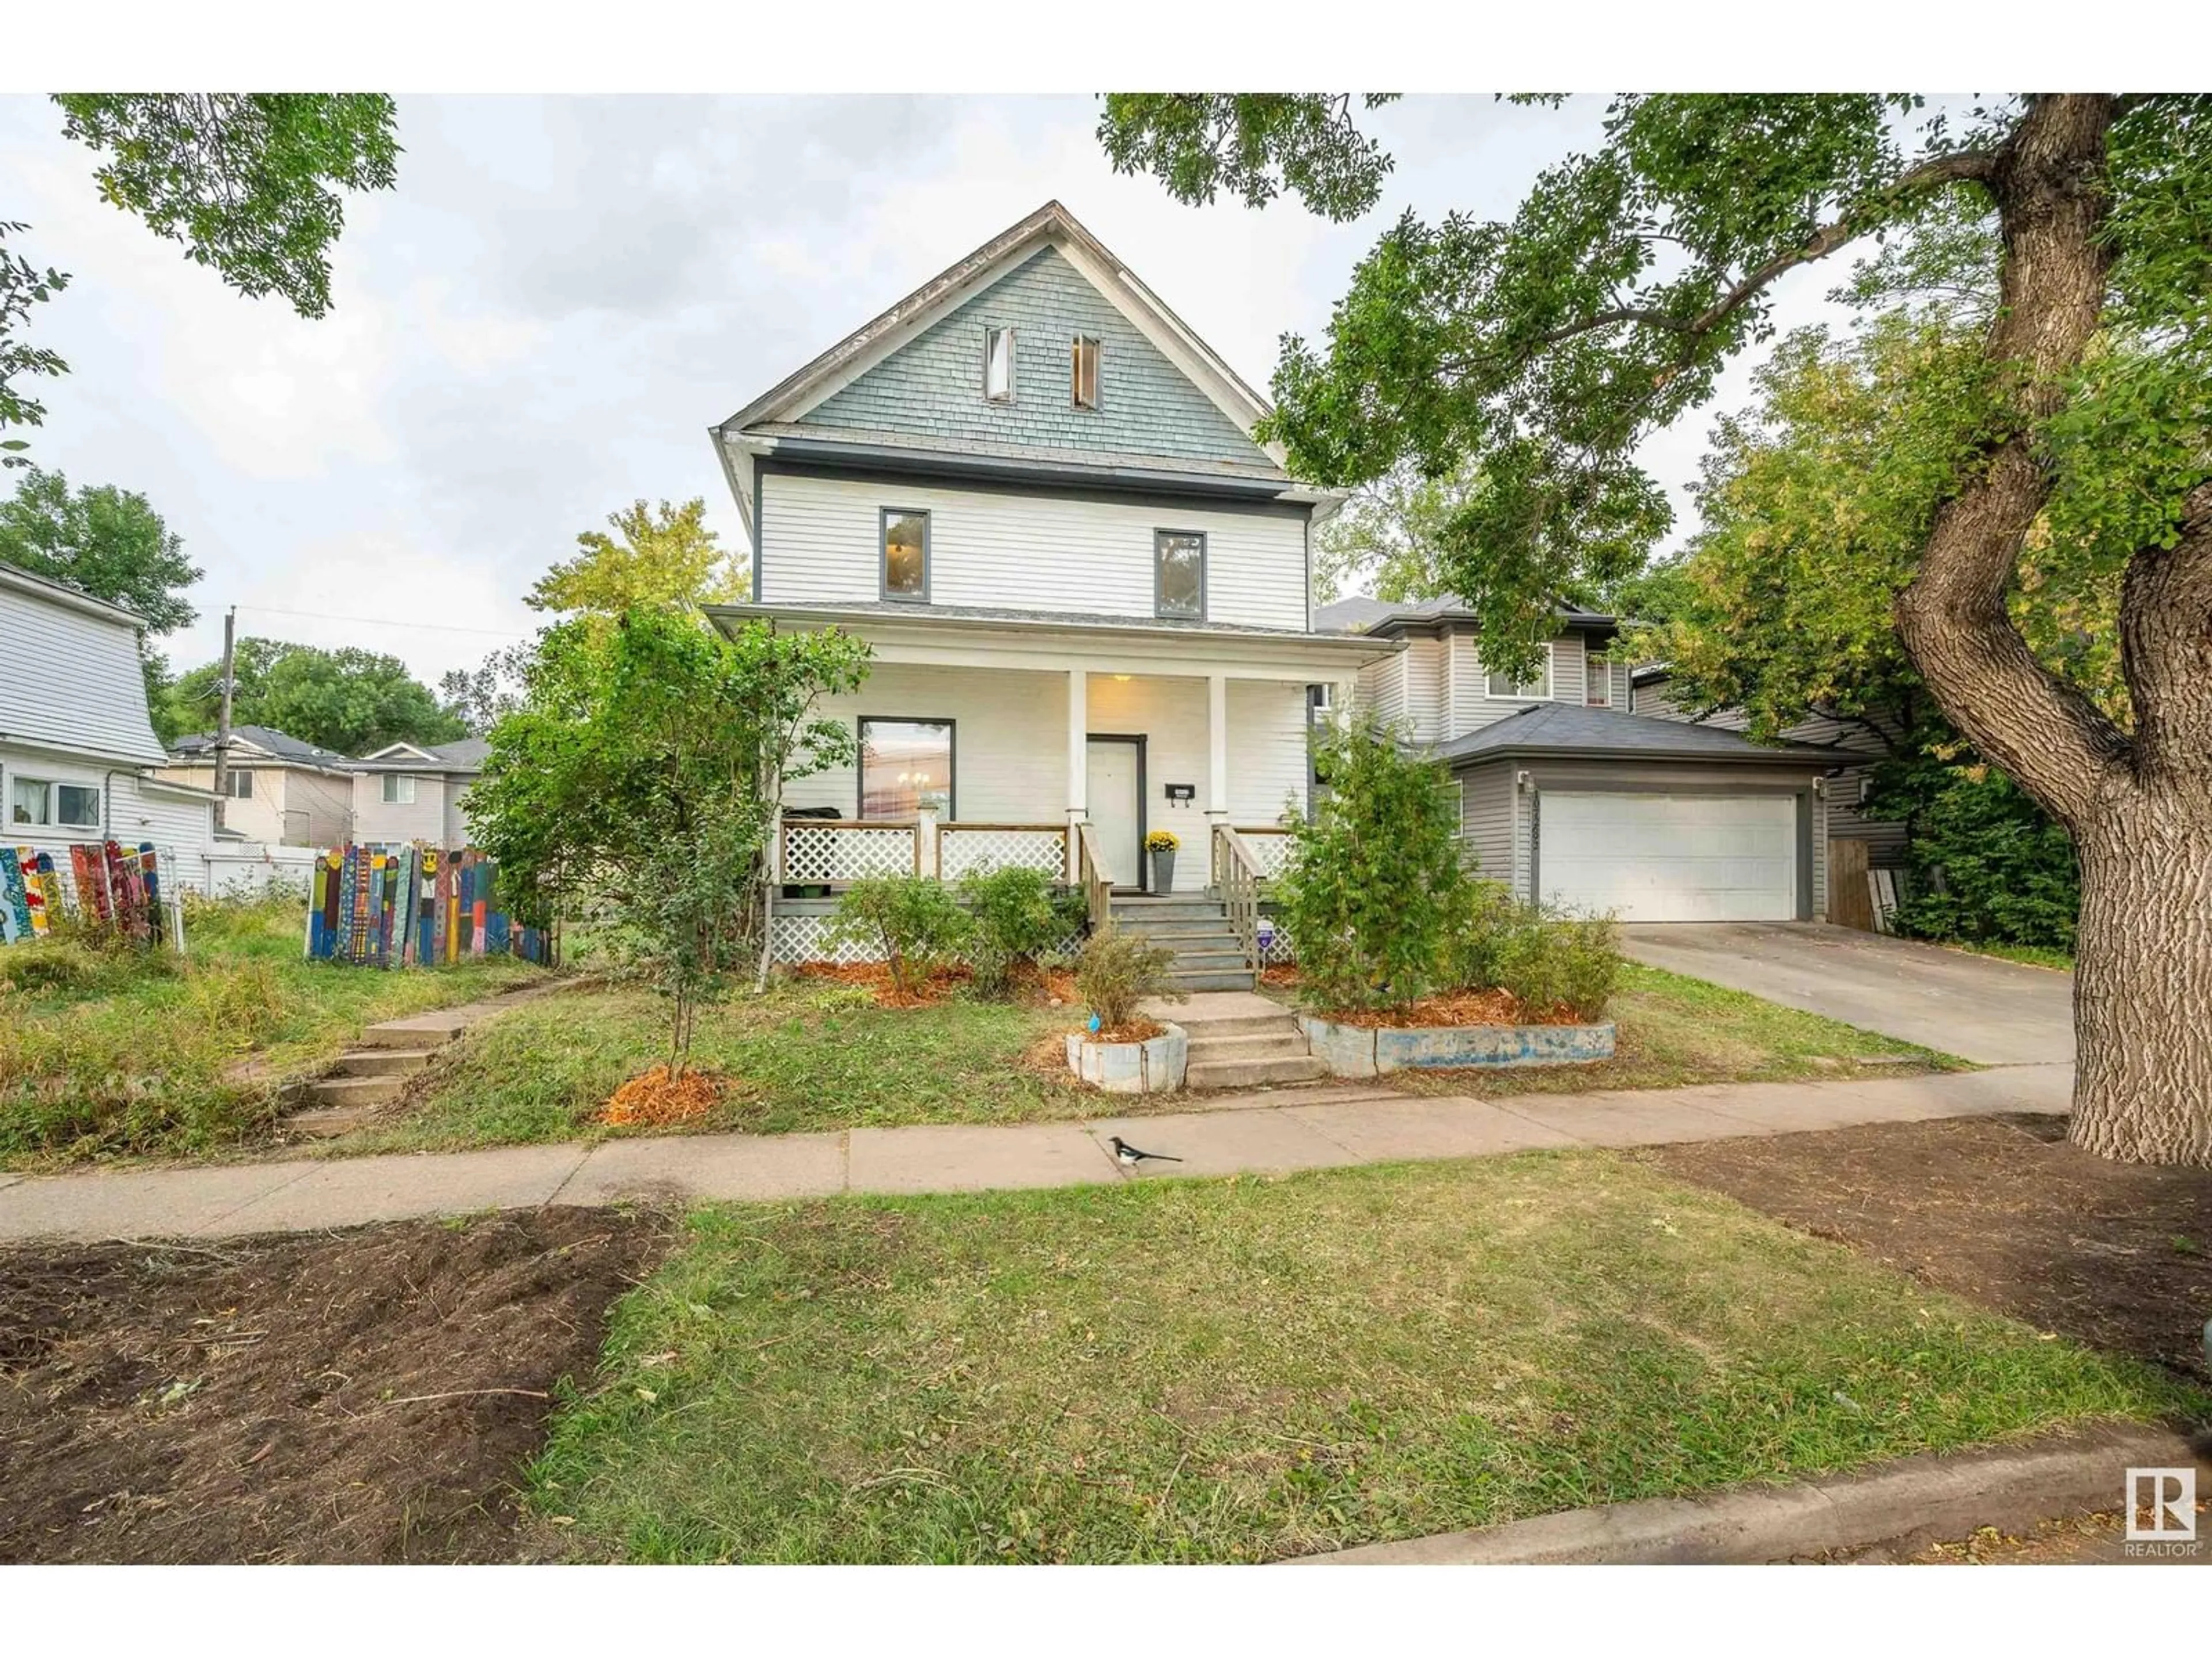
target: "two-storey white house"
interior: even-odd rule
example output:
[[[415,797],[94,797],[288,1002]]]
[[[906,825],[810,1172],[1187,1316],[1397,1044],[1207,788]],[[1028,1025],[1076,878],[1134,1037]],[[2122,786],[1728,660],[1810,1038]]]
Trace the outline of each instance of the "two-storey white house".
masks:
[[[1310,607],[1310,533],[1341,498],[1299,483],[1252,433],[1268,407],[1153,291],[1054,202],[976,250],[710,430],[755,551],[750,601],[712,610],[726,629],[760,617],[787,629],[836,628],[869,642],[874,665],[861,690],[823,711],[854,725],[858,765],[794,781],[785,794],[784,889],[914,868],[953,877],[983,862],[1030,862],[1127,901],[1194,899],[1225,884],[1234,902],[1248,863],[1265,873],[1283,814],[1306,809],[1310,726],[1316,706],[1345,700],[1364,665],[1403,650],[1398,641],[1316,630]],[[813,955],[822,907],[789,899],[781,908],[778,955]],[[1159,892],[1143,841],[1162,829],[1180,839],[1170,893]]]

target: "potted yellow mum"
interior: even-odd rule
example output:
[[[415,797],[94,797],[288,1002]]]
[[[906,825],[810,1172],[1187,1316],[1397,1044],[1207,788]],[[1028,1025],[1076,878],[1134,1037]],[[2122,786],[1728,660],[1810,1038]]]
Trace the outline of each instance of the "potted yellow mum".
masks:
[[[1145,847],[1152,860],[1153,893],[1165,893],[1171,890],[1176,851],[1180,844],[1178,837],[1167,830],[1153,830],[1145,837]]]

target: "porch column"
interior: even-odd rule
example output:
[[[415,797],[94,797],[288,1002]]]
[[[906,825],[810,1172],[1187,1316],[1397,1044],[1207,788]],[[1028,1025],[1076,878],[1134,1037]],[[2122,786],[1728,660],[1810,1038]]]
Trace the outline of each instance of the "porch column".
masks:
[[[1217,672],[1208,677],[1208,725],[1209,744],[1208,784],[1206,814],[1211,824],[1224,824],[1230,822],[1227,788],[1227,742],[1226,676]]]
[[[1066,670],[1067,692],[1066,817],[1068,826],[1066,853],[1068,879],[1073,882],[1079,871],[1078,827],[1087,817],[1087,671],[1080,666]]]

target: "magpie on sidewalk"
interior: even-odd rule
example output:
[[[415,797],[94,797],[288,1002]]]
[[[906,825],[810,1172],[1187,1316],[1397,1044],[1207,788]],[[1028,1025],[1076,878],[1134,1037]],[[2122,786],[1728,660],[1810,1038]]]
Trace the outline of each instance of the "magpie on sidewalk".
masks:
[[[1130,1146],[1117,1135],[1109,1137],[1109,1144],[1119,1164],[1125,1168],[1133,1168],[1145,1161],[1181,1162],[1185,1160],[1176,1157],[1145,1152]]]

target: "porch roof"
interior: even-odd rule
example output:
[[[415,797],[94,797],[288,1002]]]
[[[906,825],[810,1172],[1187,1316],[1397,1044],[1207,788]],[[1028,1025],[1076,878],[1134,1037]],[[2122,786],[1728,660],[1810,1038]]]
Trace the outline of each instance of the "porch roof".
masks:
[[[1351,675],[1363,664],[1404,650],[1403,641],[1250,625],[1006,608],[943,606],[882,600],[814,606],[743,603],[708,605],[706,613],[725,633],[757,618],[810,629],[836,626],[877,646],[887,660],[965,662],[994,666],[989,659],[1017,654],[1039,660],[1004,661],[996,665],[1041,668],[1117,665],[1128,659],[1166,660],[1156,672],[1192,673],[1206,672],[1311,673],[1317,680]]]
[[[1708,726],[1577,704],[1535,703],[1431,750],[1433,755],[1455,767],[1507,756],[1536,756],[1640,761],[1719,762],[1835,769],[1850,763],[1851,755],[1830,747],[1793,742],[1759,744],[1735,732]]]

